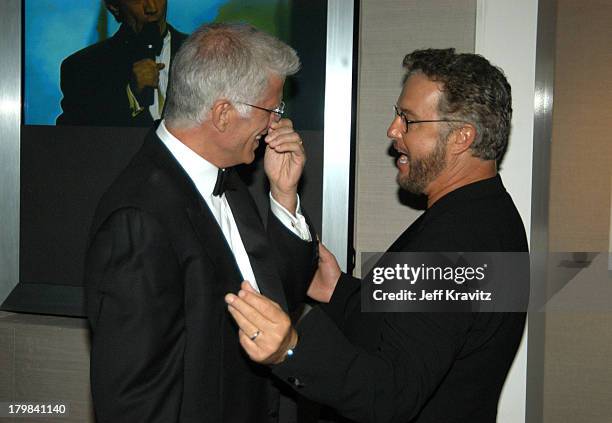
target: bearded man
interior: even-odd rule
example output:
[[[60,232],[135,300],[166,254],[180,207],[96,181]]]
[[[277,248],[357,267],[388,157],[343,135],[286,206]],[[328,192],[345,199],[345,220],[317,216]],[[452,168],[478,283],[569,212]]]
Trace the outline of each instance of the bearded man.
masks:
[[[292,327],[290,321],[278,306],[243,283],[238,295],[228,294],[226,298],[230,312],[239,325],[241,344],[253,361],[273,364],[273,373],[304,396],[331,407],[343,416],[358,422],[495,422],[500,393],[523,333],[525,316],[523,312],[471,313],[414,312],[406,313],[361,313],[360,281],[340,272],[332,255],[322,248],[318,272],[309,290],[310,296],[327,304],[316,307]],[[387,133],[399,155],[397,181],[401,188],[414,193],[427,195],[428,209],[388,248],[390,252],[527,252],[527,240],[522,220],[497,171],[497,163],[507,146],[512,112],[510,87],[502,71],[477,54],[458,54],[452,49],[438,50],[415,50],[402,61],[406,71],[402,91],[395,106],[395,115]]]

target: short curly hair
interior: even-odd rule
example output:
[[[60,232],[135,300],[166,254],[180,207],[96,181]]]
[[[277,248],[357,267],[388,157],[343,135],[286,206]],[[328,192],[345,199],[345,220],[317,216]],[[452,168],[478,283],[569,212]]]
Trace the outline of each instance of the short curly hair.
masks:
[[[402,64],[406,71],[403,82],[416,73],[422,73],[431,80],[442,84],[442,94],[437,108],[441,118],[461,120],[473,124],[476,128],[476,136],[471,147],[473,155],[484,160],[499,160],[503,155],[507,147],[510,132],[512,111],[511,88],[502,70],[494,66],[486,59],[480,55],[471,53],[457,54],[454,48],[447,49],[431,49],[417,50],[405,56]]]

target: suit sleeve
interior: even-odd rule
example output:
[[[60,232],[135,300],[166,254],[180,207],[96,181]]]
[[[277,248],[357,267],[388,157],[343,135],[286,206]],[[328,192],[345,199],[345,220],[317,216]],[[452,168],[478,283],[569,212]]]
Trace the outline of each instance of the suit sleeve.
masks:
[[[345,273],[342,273],[337,283],[329,303],[323,304],[319,306],[338,327],[343,331],[346,329],[347,322],[350,316],[360,312],[360,280]]]
[[[307,220],[311,233],[311,241],[305,241],[284,226],[270,210],[268,214],[268,223],[267,228],[269,241],[274,251],[275,260],[283,286],[289,310],[293,311],[303,302],[307,299],[306,292],[316,269],[318,258],[316,236],[314,232],[312,223]]]
[[[179,263],[163,229],[153,217],[134,209],[121,209],[110,216],[93,237],[87,255],[85,277],[87,300],[87,312],[92,331],[91,368],[91,381],[95,412],[98,423],[145,422],[178,422],[182,389],[184,329],[183,293]]]
[[[88,96],[84,86],[83,80],[84,76],[75,72],[75,67],[69,58],[62,62],[60,70],[60,85],[63,96],[61,103],[62,113],[56,118],[56,125],[73,125],[82,124],[87,121],[86,117],[91,107],[87,102]]]
[[[113,54],[113,50],[103,50],[93,53],[79,54],[68,57],[62,63],[60,71],[60,85],[62,93],[61,107],[62,112],[56,119],[56,125],[78,125],[141,126],[150,126],[150,114],[146,110],[133,116],[127,91],[129,76],[123,69],[124,64],[110,64],[102,61],[103,55]]]
[[[367,350],[359,346],[356,340],[350,340],[322,307],[316,307],[301,320],[297,327],[299,340],[293,356],[273,368],[273,373],[302,395],[311,400],[330,406],[346,417],[358,422],[378,423],[403,422],[411,421],[433,393],[458,355],[470,325],[471,316],[467,313],[450,314],[438,313],[389,313],[384,319],[380,333],[374,335],[379,337],[378,347],[374,350]],[[362,336],[372,336],[373,334],[362,331]]]

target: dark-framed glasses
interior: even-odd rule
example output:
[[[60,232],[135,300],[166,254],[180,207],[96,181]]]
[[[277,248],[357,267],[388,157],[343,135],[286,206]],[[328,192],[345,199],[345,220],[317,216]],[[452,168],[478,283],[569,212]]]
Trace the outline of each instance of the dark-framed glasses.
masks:
[[[243,102],[238,103],[242,104],[261,110],[274,114],[280,119],[283,115],[285,111],[285,105],[284,101],[281,101],[279,105],[275,108],[274,109],[270,109]]]
[[[394,112],[396,117],[400,117],[404,125],[404,130],[408,132],[410,125],[419,123],[440,122],[458,122],[465,123],[465,121],[459,120],[447,119],[425,120],[412,120],[408,119],[404,112],[396,105],[393,105]]]

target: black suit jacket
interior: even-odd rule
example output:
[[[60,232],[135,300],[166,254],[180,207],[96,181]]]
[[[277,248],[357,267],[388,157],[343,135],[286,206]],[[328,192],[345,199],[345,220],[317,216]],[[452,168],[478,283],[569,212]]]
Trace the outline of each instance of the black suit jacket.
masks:
[[[135,116],[132,116],[126,89],[131,77],[134,58],[135,43],[131,30],[123,24],[116,33],[110,38],[80,50],[66,58],[61,64],[60,83],[63,96],[61,102],[62,112],[56,120],[57,125],[119,126],[152,127],[153,119],[147,108]],[[171,61],[187,36],[168,25],[171,36]]]
[[[499,395],[523,333],[525,313],[361,313],[359,281],[344,274],[339,281],[330,303],[313,309],[298,325],[299,340],[294,356],[274,368],[274,373],[308,398],[331,406],[345,416],[360,422],[458,422],[495,422]],[[458,251],[527,252],[527,244],[524,226],[512,200],[503,187],[500,176],[456,189],[439,200],[399,237],[388,251],[397,252],[453,252]]]
[[[277,421],[278,395],[276,387],[271,384],[268,369],[250,362],[239,345],[236,327],[227,311],[223,296],[229,292],[237,292],[243,279],[232,254],[216,221],[190,179],[153,131],[132,161],[103,197],[96,212],[86,261],[85,280],[88,316],[92,331],[91,380],[95,412],[99,422],[263,422]],[[261,290],[289,311],[303,298],[315,265],[316,242],[304,242],[284,227],[270,211],[266,229],[245,186],[234,172],[226,193]]]

